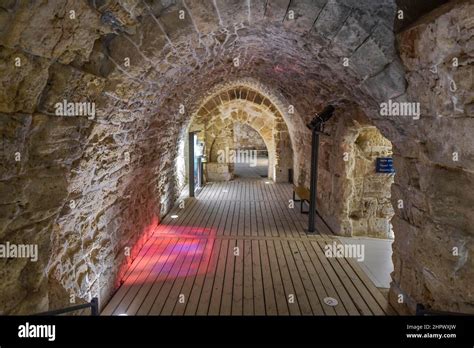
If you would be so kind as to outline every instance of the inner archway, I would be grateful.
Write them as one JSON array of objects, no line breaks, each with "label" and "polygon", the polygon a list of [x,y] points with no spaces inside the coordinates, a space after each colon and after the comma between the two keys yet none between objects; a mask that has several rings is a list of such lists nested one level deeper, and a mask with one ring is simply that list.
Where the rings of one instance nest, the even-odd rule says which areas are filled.
[{"label": "inner archway", "polygon": [[242,157],[250,160],[241,160],[235,161],[234,170],[234,176],[237,178],[249,178],[253,179],[258,178],[267,178],[269,173],[269,162],[267,145],[264,140],[257,131],[247,124],[238,123],[234,123],[234,148],[240,159]]},{"label": "inner archway", "polygon": [[[293,172],[293,150],[288,127],[279,109],[270,98],[256,87],[243,84],[232,84],[234,85],[221,87],[203,101],[194,113],[188,128],[188,132],[198,132],[198,136],[204,144],[207,176],[211,181],[227,181],[233,178],[235,167],[235,160],[245,157],[247,161],[256,162],[260,151],[261,163],[266,162],[267,172],[266,176],[276,182],[288,182]],[[241,157],[237,150],[244,151]],[[247,135],[241,134],[246,129]],[[256,156],[254,160],[252,156]]]}]

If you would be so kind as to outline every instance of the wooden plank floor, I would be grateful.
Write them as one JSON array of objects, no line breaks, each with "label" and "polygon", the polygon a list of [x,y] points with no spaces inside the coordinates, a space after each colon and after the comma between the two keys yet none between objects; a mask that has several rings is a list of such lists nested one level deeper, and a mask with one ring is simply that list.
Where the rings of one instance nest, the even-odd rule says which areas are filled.
[{"label": "wooden plank floor", "polygon": [[[371,282],[354,259],[324,257],[324,245],[338,241],[318,217],[318,234],[308,235],[305,231],[308,216],[299,213],[299,202],[291,209],[292,186],[288,184],[276,184],[264,179],[255,179],[208,184],[196,198],[187,198],[183,208],[177,205],[163,220],[151,238],[147,241],[127,272],[120,287],[103,310],[102,315],[374,315],[395,314],[380,291]],[[327,296],[337,299],[338,305],[331,307],[323,301]]]}]

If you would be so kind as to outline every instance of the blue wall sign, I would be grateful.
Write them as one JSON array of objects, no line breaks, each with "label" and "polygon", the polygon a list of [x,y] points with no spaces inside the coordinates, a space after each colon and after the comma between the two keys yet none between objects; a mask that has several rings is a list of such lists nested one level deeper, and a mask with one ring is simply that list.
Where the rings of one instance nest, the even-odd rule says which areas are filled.
[{"label": "blue wall sign", "polygon": [[395,173],[395,169],[393,167],[393,159],[389,157],[381,157],[377,158],[376,159],[376,172],[379,173]]}]

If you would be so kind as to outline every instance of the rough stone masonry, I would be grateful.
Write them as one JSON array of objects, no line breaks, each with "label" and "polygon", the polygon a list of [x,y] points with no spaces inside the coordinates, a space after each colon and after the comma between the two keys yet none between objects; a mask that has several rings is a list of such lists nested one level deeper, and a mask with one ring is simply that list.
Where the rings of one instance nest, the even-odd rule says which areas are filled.
[{"label": "rough stone masonry", "polygon": [[[474,313],[473,280],[474,133],[473,42],[473,1],[451,1],[395,36],[393,27],[398,15],[395,1],[317,0],[192,1],[188,0],[19,1],[7,0],[0,3],[0,243],[39,245],[36,263],[24,258],[0,258],[0,312],[4,314],[32,313],[70,305],[71,296],[79,302],[98,296],[103,304],[110,296],[140,245],[173,204],[185,181],[177,168],[180,141],[184,138],[187,126],[205,103],[230,85],[256,88],[281,115],[291,141],[295,182],[307,186],[309,179],[310,132],[304,125],[331,100],[337,104],[335,119],[343,119],[349,127],[355,121],[367,127],[376,127],[392,145],[396,174],[391,190],[394,236],[392,281],[389,300],[400,312],[413,310],[416,302],[439,309]],[[380,116],[380,104],[390,101],[421,103],[420,119]],[[55,105],[66,100],[72,103],[94,103],[95,117],[57,115]],[[347,180],[336,180],[335,192],[344,191]],[[329,187],[323,176],[319,185]],[[335,215],[334,224],[343,219]]]}]

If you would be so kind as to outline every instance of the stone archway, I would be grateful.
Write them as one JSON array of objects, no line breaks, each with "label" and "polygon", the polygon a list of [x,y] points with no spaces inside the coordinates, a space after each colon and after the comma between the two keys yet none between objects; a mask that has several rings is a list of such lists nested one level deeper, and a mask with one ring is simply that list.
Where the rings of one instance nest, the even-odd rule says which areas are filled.
[{"label": "stone archway", "polygon": [[352,180],[352,193],[349,199],[349,210],[346,220],[351,227],[351,236],[365,236],[374,238],[393,239],[393,230],[390,221],[394,214],[394,210],[391,201],[391,186],[394,181],[394,177],[395,173],[376,173],[376,162],[377,158],[392,158],[392,144],[374,127],[360,128],[352,147],[353,154],[348,155],[355,158],[350,170],[349,175]]},{"label": "stone archway", "polygon": [[241,157],[245,159],[246,157],[251,159],[251,161],[241,161],[234,166],[234,176],[238,178],[269,178],[270,173],[269,158],[269,153],[267,143],[255,129],[245,123],[236,122],[234,125],[234,147],[238,153],[242,155]]},{"label": "stone archway", "polygon": [[318,196],[317,209],[334,232],[342,236],[355,236],[359,235],[388,237],[390,230],[390,220],[393,215],[392,204],[390,200],[390,189],[394,177],[376,173],[376,157],[390,157],[392,153],[392,145],[357,106],[348,104],[339,108],[338,115],[326,123],[325,134],[321,135],[318,172]]},{"label": "stone archway", "polygon": [[268,176],[276,182],[287,182],[289,177],[289,169],[293,170],[293,150],[289,130],[281,113],[271,99],[258,90],[256,86],[250,86],[248,82],[245,84],[240,81],[224,86],[218,86],[215,92],[205,99],[194,114],[189,126],[188,130],[202,130],[208,157],[212,162],[214,158],[211,152],[217,138],[222,137],[224,133],[229,136],[234,123],[238,122],[249,126],[259,133],[264,141],[268,151],[269,162],[268,169]]}]

